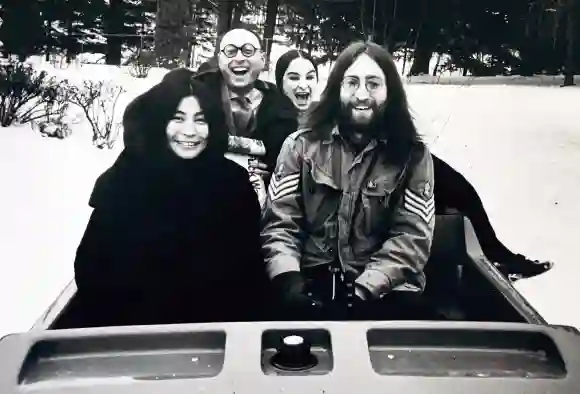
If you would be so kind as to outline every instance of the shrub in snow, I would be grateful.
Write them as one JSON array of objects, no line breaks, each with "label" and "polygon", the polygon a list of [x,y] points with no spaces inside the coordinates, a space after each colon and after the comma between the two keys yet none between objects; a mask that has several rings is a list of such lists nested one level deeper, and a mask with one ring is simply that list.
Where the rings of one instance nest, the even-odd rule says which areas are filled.
[{"label": "shrub in snow", "polygon": [[12,62],[0,67],[0,125],[5,128],[15,122],[24,123],[33,121],[42,117],[57,115],[64,110],[61,105],[54,105],[60,102],[59,93],[65,91],[61,83],[52,78],[48,78],[45,71],[37,72],[29,65],[18,62]]},{"label": "shrub in snow", "polygon": [[156,60],[155,55],[152,51],[142,50],[137,54],[132,57],[129,62],[130,66],[129,71],[130,75],[136,78],[145,78],[148,76],[150,69],[156,65]]},{"label": "shrub in snow", "polygon": [[85,80],[82,87],[71,86],[69,90],[69,99],[71,103],[79,106],[82,110],[87,120],[91,126],[93,134],[92,140],[94,145],[100,149],[109,148],[113,148],[116,139],[119,131],[120,124],[114,124],[116,104],[120,95],[126,91],[123,87],[110,82]]},{"label": "shrub in snow", "polygon": [[42,136],[45,137],[63,139],[71,135],[72,131],[71,127],[61,119],[59,119],[52,122],[46,122],[44,121],[36,123],[33,123],[33,129],[39,131]]},{"label": "shrub in snow", "polygon": [[44,106],[40,107],[29,120],[32,124],[33,128],[37,129],[43,137],[53,137],[63,139],[71,134],[72,131],[68,123],[65,122],[65,116],[70,104],[70,95],[71,87],[68,82],[65,80],[46,88],[45,94],[49,99]]}]

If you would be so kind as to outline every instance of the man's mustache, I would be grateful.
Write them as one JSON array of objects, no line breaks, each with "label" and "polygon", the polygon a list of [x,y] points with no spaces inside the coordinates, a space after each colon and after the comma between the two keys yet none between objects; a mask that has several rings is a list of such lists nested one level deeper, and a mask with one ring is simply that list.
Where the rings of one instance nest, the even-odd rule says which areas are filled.
[{"label": "man's mustache", "polygon": [[372,101],[358,101],[350,105],[353,107],[364,107],[364,106],[373,108],[376,107]]}]

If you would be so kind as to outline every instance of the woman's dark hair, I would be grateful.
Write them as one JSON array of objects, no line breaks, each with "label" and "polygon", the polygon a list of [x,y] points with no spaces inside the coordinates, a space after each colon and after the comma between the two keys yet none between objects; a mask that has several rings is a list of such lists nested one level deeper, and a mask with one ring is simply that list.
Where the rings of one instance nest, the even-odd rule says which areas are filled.
[{"label": "woman's dark hair", "polygon": [[340,94],[343,78],[346,71],[360,55],[366,54],[375,61],[385,74],[388,94],[385,108],[382,117],[376,124],[376,137],[383,139],[388,139],[392,159],[398,162],[405,159],[413,147],[419,145],[424,146],[413,122],[402,80],[392,57],[388,51],[375,43],[358,41],[351,44],[339,55],[330,73],[325,87],[318,102],[309,110],[307,115],[308,119],[307,124],[317,132],[322,133],[321,137],[326,136],[332,126],[337,124],[341,110]]},{"label": "woman's dark hair", "polygon": [[170,76],[141,95],[128,105],[125,111],[123,119],[124,133],[123,138],[126,150],[143,157],[167,157],[168,153],[174,154],[170,149],[166,133],[166,127],[174,115],[182,99],[189,96],[196,96],[209,127],[208,144],[203,154],[216,157],[224,155],[227,150],[228,138],[228,131],[225,114],[218,93],[213,93],[209,90],[199,81],[192,79],[193,73],[186,69],[172,71]]},{"label": "woman's dark hair", "polygon": [[303,51],[294,49],[284,53],[284,54],[279,57],[276,63],[275,70],[275,79],[276,85],[278,89],[282,90],[283,78],[285,73],[289,66],[291,62],[297,58],[303,58],[311,62],[314,67],[315,72],[318,80],[318,71],[314,59],[307,53]]}]

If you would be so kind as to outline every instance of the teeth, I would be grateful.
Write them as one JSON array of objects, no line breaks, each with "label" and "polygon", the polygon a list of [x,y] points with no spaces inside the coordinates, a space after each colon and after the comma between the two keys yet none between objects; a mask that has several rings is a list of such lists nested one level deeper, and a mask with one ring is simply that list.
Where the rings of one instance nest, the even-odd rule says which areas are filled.
[{"label": "teeth", "polygon": [[179,144],[189,148],[192,148],[198,145],[200,143],[196,142],[193,142],[177,141]]},{"label": "teeth", "polygon": [[236,68],[232,68],[232,71],[237,72],[241,72],[239,73],[246,72],[249,70],[247,68],[241,67],[234,67]]}]

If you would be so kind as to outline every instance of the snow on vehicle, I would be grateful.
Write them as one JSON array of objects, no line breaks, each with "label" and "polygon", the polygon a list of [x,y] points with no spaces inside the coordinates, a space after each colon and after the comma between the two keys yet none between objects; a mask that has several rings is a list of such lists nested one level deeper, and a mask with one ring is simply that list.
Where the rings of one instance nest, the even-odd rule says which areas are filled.
[{"label": "snow on vehicle", "polygon": [[427,265],[427,286],[424,297],[447,317],[445,321],[427,321],[418,315],[414,321],[335,322],[274,322],[185,324],[127,327],[69,328],[66,322],[83,308],[76,300],[73,280],[28,333],[8,335],[0,341],[0,393],[140,393],[278,393],[327,394],[354,391],[372,394],[396,392],[415,393],[577,393],[580,382],[580,331],[571,327],[549,325],[483,255],[469,220],[458,214],[438,215],[431,258]]}]

